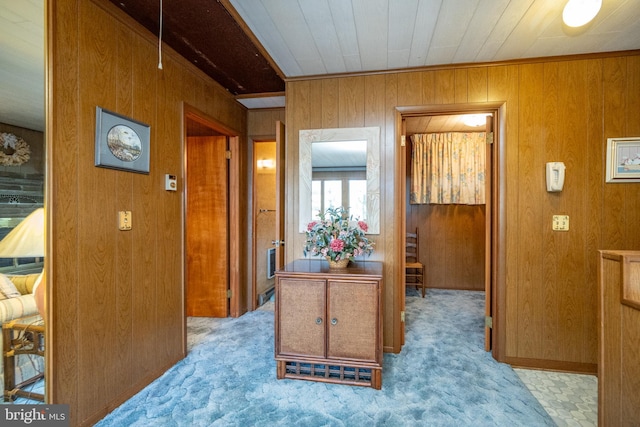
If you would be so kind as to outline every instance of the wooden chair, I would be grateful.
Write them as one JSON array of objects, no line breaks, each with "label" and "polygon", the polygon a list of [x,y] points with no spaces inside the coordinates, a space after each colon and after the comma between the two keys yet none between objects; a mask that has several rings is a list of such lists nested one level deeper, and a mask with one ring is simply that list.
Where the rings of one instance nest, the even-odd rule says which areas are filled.
[{"label": "wooden chair", "polygon": [[406,259],[405,282],[405,287],[413,283],[416,287],[421,286],[422,296],[424,299],[425,295],[424,266],[419,260],[419,231],[417,227],[415,232],[407,232],[405,237]]}]

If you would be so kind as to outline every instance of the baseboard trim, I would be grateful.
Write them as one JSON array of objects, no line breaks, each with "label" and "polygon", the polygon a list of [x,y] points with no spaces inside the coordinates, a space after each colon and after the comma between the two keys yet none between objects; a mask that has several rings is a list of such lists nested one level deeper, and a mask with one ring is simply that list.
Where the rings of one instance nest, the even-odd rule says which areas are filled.
[{"label": "baseboard trim", "polygon": [[396,350],[393,346],[383,346],[383,353],[393,353],[397,354],[400,353],[400,350]]},{"label": "baseboard trim", "polygon": [[571,373],[597,375],[597,364],[588,363],[572,362],[538,359],[528,358],[506,357],[502,361],[510,365],[515,368],[520,368],[541,370],[562,372]]}]

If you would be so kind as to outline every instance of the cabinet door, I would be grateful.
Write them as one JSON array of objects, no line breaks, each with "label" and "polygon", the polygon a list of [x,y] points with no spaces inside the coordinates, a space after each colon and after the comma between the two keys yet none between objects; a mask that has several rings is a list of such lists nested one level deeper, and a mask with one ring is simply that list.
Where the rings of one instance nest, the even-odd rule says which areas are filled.
[{"label": "cabinet door", "polygon": [[378,325],[379,307],[379,287],[377,282],[346,282],[328,280],[328,300],[327,321],[328,341],[327,358],[356,359],[364,361],[376,361],[379,329]]},{"label": "cabinet door", "polygon": [[324,357],[325,351],[325,281],[287,278],[279,278],[276,298],[278,299],[278,340],[276,354],[301,355],[319,357]]}]

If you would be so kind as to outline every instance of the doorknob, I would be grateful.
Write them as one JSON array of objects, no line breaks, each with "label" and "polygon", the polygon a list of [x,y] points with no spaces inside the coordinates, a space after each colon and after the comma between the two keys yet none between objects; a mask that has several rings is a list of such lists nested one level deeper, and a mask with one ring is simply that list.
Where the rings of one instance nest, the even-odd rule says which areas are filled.
[{"label": "doorknob", "polygon": [[284,246],[285,243],[284,240],[272,240],[271,242],[275,247]]}]

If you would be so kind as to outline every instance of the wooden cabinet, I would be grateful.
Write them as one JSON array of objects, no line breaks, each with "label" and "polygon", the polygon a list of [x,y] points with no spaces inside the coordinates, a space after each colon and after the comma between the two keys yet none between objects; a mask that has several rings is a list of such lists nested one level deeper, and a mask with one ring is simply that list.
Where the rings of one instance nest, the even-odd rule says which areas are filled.
[{"label": "wooden cabinet", "polygon": [[382,263],[362,261],[350,264],[348,268],[340,270],[330,270],[325,260],[296,260],[276,273],[275,344],[275,355],[278,379],[291,378],[355,385],[370,386],[380,390],[382,366]]},{"label": "wooden cabinet", "polygon": [[598,330],[599,340],[598,381],[598,426],[640,426],[640,350],[640,251],[600,251],[599,274],[599,324]]}]

